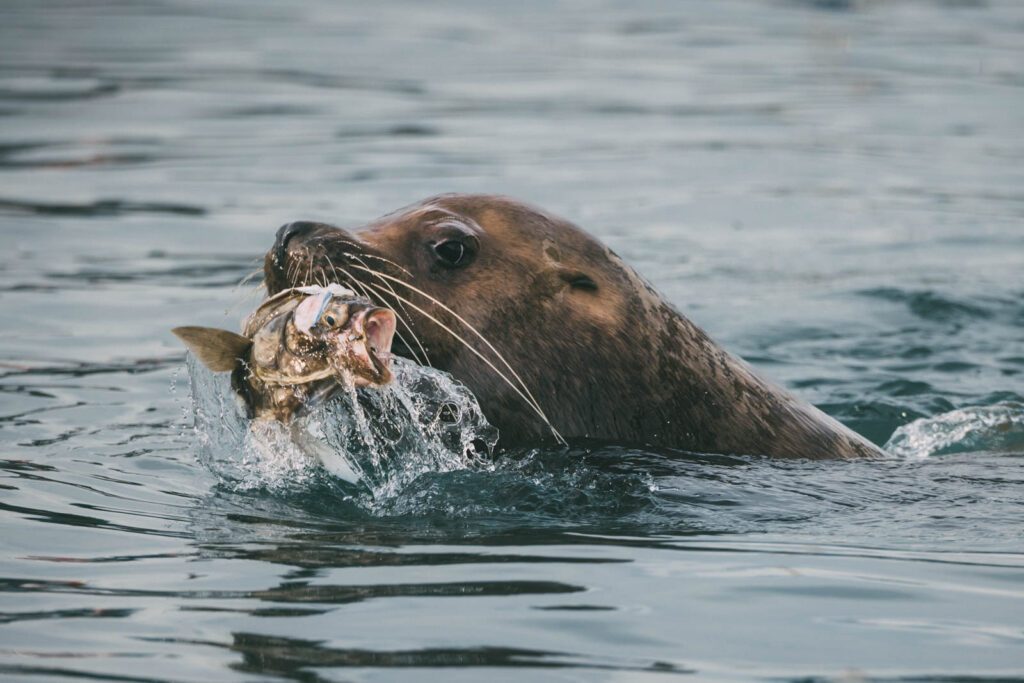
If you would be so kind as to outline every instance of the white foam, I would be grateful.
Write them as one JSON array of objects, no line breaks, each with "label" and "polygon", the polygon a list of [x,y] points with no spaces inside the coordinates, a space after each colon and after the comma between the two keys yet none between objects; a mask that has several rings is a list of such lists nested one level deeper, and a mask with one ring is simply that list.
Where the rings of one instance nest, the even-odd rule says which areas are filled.
[{"label": "white foam", "polygon": [[368,502],[394,496],[409,482],[424,473],[487,466],[486,452],[497,440],[497,430],[488,424],[471,392],[447,374],[400,359],[393,361],[395,381],[385,388],[352,389],[287,427],[273,421],[250,421],[243,417],[225,374],[215,376],[189,356],[188,365],[192,388],[198,459],[228,485],[238,488],[299,489],[322,477],[331,477],[357,486]]},{"label": "white foam", "polygon": [[975,451],[1004,451],[1024,448],[1024,405],[1014,402],[1006,402],[988,406],[967,407],[931,417],[919,419],[898,428],[886,444],[885,449],[895,455],[908,458],[922,458],[942,454]]}]

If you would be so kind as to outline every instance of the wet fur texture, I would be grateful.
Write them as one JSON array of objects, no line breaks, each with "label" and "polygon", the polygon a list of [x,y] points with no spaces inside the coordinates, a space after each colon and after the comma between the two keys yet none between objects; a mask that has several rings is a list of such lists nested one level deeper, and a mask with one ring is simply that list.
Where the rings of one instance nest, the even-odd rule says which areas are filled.
[{"label": "wet fur texture", "polygon": [[[410,206],[351,233],[325,224],[303,224],[302,229],[284,229],[266,258],[265,271],[269,293],[324,278],[359,285],[400,314],[399,332],[422,341],[432,365],[451,373],[473,391],[489,419],[499,428],[503,446],[550,442],[551,432],[523,398],[472,352],[424,314],[430,314],[485,352],[485,347],[452,313],[391,279],[386,284],[422,310],[418,312],[389,294],[383,280],[362,269],[368,266],[385,277],[406,281],[449,307],[482,333],[512,365],[553,425],[565,437],[673,447],[696,452],[770,455],[776,457],[849,458],[879,455],[877,448],[833,419],[756,375],[748,365],[721,349],[607,247],[571,223],[507,197],[490,195],[443,195]],[[480,245],[474,260],[463,268],[439,266],[433,245],[449,236],[453,223]],[[410,355],[419,348],[410,342],[403,355]]]}]

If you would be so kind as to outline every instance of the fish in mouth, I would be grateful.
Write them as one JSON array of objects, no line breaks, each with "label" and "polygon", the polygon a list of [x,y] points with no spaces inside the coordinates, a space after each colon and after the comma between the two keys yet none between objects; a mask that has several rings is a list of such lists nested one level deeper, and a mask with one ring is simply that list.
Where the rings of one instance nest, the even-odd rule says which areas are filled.
[{"label": "fish in mouth", "polygon": [[337,283],[283,289],[264,301],[244,322],[242,334],[214,328],[187,326],[171,330],[206,367],[215,372],[230,372],[232,385],[249,418],[275,420],[287,424],[304,412],[328,400],[347,387],[382,386],[391,382],[391,346],[396,327],[394,311],[376,305]]}]

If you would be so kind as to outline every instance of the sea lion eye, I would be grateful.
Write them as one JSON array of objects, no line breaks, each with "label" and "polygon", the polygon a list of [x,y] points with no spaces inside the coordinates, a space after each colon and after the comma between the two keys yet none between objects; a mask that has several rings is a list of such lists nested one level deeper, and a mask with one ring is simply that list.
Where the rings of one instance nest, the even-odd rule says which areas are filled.
[{"label": "sea lion eye", "polygon": [[465,246],[460,242],[456,240],[449,240],[435,245],[434,250],[442,260],[450,265],[458,265],[463,259],[465,255]]},{"label": "sea lion eye", "polygon": [[461,240],[449,239],[434,245],[433,249],[441,264],[446,267],[453,268],[460,267],[468,263],[469,251],[466,246]]},{"label": "sea lion eye", "polygon": [[442,221],[425,225],[426,238],[424,244],[430,257],[433,261],[431,270],[436,273],[441,269],[453,270],[463,268],[471,264],[479,252],[480,244],[479,240],[470,227],[462,222],[452,219],[446,219]]}]

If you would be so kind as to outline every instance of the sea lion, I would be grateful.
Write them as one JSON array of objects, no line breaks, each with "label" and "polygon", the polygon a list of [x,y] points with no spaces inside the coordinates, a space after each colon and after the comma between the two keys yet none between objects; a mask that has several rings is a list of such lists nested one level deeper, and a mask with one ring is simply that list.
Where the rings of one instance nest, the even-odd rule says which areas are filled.
[{"label": "sea lion", "polygon": [[352,232],[326,224],[302,221],[283,225],[265,259],[265,281],[269,293],[318,281],[337,281],[394,310],[399,319],[394,352],[449,372],[469,387],[500,434],[499,445],[516,446],[571,439],[592,439],[614,443],[673,447],[694,452],[813,458],[850,458],[880,455],[879,449],[832,418],[758,376],[747,364],[723,350],[605,245],[570,222],[505,196],[451,194],[433,197],[400,210]]},{"label": "sea lion", "polygon": [[390,351],[395,325],[395,313],[356,296],[352,291],[333,283],[325,287],[316,285],[282,290],[264,301],[245,321],[241,335],[222,329],[191,326],[179,327],[172,330],[204,365],[216,372],[232,372],[232,386],[249,418],[276,420],[286,425],[307,410],[328,400],[347,386],[380,386],[391,382]]}]

